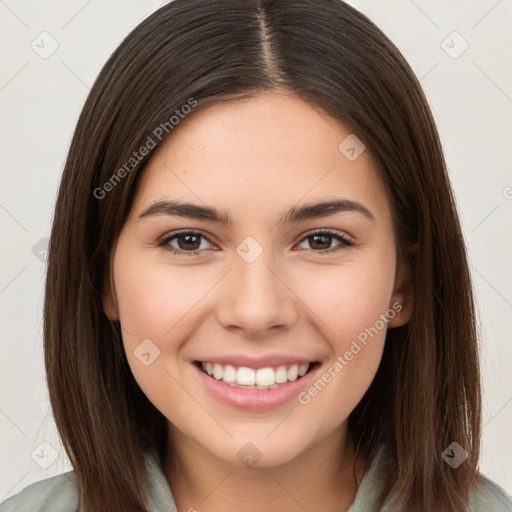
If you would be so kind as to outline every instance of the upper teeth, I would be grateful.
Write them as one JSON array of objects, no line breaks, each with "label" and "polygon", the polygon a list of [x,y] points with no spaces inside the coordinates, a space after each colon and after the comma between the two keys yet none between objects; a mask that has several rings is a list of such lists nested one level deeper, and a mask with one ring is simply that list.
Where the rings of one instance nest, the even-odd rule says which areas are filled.
[{"label": "upper teeth", "polygon": [[226,365],[207,363],[202,362],[202,367],[206,372],[217,380],[221,380],[227,383],[236,383],[242,385],[253,385],[270,386],[296,380],[299,376],[303,376],[308,371],[310,364],[306,363],[301,365],[294,364],[287,370],[285,365],[281,365],[275,369],[271,367],[267,367],[256,370],[246,367],[242,367],[236,368],[231,365]]}]

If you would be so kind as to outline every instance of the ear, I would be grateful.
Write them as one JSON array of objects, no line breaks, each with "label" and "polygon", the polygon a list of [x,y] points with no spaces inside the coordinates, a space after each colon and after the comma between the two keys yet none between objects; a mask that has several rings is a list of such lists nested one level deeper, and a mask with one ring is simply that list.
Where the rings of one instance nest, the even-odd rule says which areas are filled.
[{"label": "ear", "polygon": [[117,300],[115,294],[115,289],[113,281],[108,278],[110,277],[105,277],[103,289],[103,294],[102,299],[104,311],[106,315],[110,320],[115,321],[119,321],[119,314],[117,304]]},{"label": "ear", "polygon": [[391,297],[390,306],[397,313],[388,322],[388,328],[397,327],[406,324],[410,320],[412,313],[415,295],[414,285],[411,270],[416,265],[414,265],[418,248],[418,242],[409,248],[404,258],[397,267],[395,282],[395,286]]}]

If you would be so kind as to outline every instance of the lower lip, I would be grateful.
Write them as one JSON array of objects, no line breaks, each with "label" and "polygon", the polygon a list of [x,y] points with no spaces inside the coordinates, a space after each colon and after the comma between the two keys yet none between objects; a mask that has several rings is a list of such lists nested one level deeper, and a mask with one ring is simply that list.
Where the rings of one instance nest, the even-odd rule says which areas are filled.
[{"label": "lower lip", "polygon": [[284,404],[298,397],[299,393],[309,386],[313,378],[320,366],[318,364],[299,379],[282,385],[277,388],[264,390],[248,389],[237,388],[217,380],[203,372],[196,363],[191,364],[195,369],[208,392],[221,401],[238,409],[253,410],[268,410]]}]

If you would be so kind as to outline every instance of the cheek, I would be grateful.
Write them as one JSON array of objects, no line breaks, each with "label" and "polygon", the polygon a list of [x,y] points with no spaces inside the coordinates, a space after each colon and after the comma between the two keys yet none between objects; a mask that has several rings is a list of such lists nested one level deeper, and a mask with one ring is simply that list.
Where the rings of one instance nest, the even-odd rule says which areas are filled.
[{"label": "cheek", "polygon": [[371,327],[388,310],[394,279],[394,265],[378,265],[371,262],[367,264],[348,263],[335,268],[317,269],[314,276],[305,274],[296,278],[296,287],[300,287],[298,294],[319,321],[317,324],[321,329],[327,340],[331,340],[332,348],[336,351],[345,350],[345,346],[367,328]]},{"label": "cheek", "polygon": [[125,333],[128,340],[132,343],[144,338],[155,339],[157,343],[169,338],[170,331],[179,332],[181,320],[187,315],[207,292],[211,288],[212,284],[191,267],[174,267],[171,272],[169,267],[162,263],[138,262],[135,258],[130,261],[119,260],[116,275],[116,289],[118,298],[120,319],[126,329]]},{"label": "cheek", "polygon": [[164,411],[171,397],[178,403],[182,394],[174,377],[181,381],[176,363],[181,344],[186,340],[190,327],[187,322],[193,316],[199,302],[212,286],[207,280],[191,267],[173,268],[160,262],[155,262],[148,258],[138,258],[135,250],[132,254],[126,253],[116,259],[115,266],[115,279],[124,348],[133,376],[144,393],[157,409]]},{"label": "cheek", "polygon": [[310,300],[321,321],[317,321],[315,327],[322,332],[324,338],[329,347],[329,356],[312,385],[299,396],[299,402],[304,405],[305,421],[315,418],[313,427],[319,424],[320,435],[325,435],[346,419],[360,401],[371,384],[380,364],[386,336],[387,322],[381,319],[381,315],[387,315],[390,291],[387,279],[378,279],[374,273],[353,270],[347,273],[340,273],[336,279],[325,280],[322,285],[317,281],[317,288],[310,290]]}]

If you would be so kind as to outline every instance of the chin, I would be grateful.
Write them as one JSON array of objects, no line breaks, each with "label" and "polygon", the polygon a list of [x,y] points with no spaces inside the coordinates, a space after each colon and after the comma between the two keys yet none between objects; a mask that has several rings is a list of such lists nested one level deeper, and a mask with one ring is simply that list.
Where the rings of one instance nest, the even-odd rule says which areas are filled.
[{"label": "chin", "polygon": [[[299,456],[303,451],[305,447],[305,440],[292,440],[286,436],[277,436],[273,439],[269,439],[273,434],[265,438],[272,429],[265,429],[265,433],[259,437],[255,436],[238,436],[228,441],[222,446],[216,445],[210,450],[208,446],[204,446],[213,456],[218,458],[231,465],[243,468],[255,468],[276,467],[290,462]],[[289,445],[292,441],[293,445]]]}]

